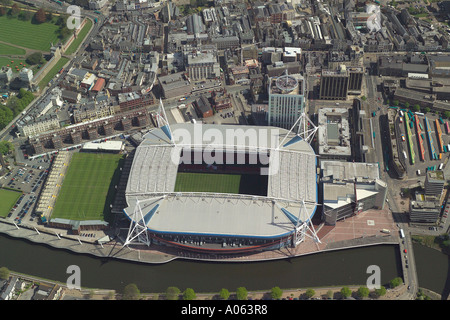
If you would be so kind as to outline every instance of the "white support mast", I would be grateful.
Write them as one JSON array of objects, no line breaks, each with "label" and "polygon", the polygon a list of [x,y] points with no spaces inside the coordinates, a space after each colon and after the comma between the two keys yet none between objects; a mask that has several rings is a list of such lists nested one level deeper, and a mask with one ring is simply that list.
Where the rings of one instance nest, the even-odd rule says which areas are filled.
[{"label": "white support mast", "polygon": [[[300,243],[304,241],[305,236],[307,236],[314,240],[317,243],[321,243],[321,242],[316,232],[312,222],[311,219],[310,215],[309,215],[304,201],[302,201],[297,219],[297,224],[295,227],[295,231],[294,246],[296,246]],[[302,222],[301,217],[302,211],[306,212],[305,213],[305,216],[309,218],[308,219],[307,222]],[[312,234],[310,235],[309,233],[308,235],[308,231]]]},{"label": "white support mast", "polygon": [[167,136],[170,140],[173,145],[175,144],[174,140],[173,139],[173,135],[168,121],[163,103],[161,97],[160,100],[158,111],[156,115],[156,118],[157,126],[163,130],[163,131]]},{"label": "white support mast", "polygon": [[314,124],[309,118],[304,111],[303,111],[299,118],[296,121],[289,131],[285,136],[278,146],[278,149],[283,146],[284,143],[287,138],[291,132],[293,132],[298,123],[298,125],[297,136],[309,143],[311,142],[315,134],[318,130],[318,127],[314,125]]},{"label": "white support mast", "polygon": [[144,215],[143,215],[139,200],[137,200],[134,210],[134,214],[131,222],[129,227],[128,234],[124,246],[126,246],[132,243],[143,244],[150,245],[150,241],[145,223]]}]

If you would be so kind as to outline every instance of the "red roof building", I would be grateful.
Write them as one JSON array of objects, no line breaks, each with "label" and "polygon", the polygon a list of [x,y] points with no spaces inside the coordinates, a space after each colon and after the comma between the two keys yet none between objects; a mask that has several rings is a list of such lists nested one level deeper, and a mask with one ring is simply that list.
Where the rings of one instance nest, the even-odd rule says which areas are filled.
[{"label": "red roof building", "polygon": [[101,78],[98,78],[98,79],[93,87],[91,91],[95,91],[98,92],[102,90],[105,86],[105,79]]}]

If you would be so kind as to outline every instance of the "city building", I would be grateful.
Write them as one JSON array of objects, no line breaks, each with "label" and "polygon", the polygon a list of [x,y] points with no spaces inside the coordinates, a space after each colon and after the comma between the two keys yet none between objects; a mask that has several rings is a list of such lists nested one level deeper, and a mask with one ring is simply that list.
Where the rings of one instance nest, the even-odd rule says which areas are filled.
[{"label": "city building", "polygon": [[269,126],[274,126],[286,129],[291,129],[298,119],[304,110],[305,88],[304,78],[299,74],[288,74],[287,71],[282,76],[269,79],[268,88],[268,103],[267,122]]},{"label": "city building", "polygon": [[192,86],[189,80],[185,79],[184,73],[179,71],[178,73],[170,74],[163,76],[158,77],[159,82],[162,93],[165,99],[190,95],[192,90]]},{"label": "city building", "polygon": [[328,225],[335,225],[337,221],[371,209],[383,209],[386,200],[387,192],[387,184],[379,177],[379,167],[377,163],[365,163],[334,161],[321,161],[321,184],[323,192],[323,208],[322,219]]},{"label": "city building", "polygon": [[186,70],[190,79],[195,81],[198,80],[202,80],[216,78],[220,77],[220,65],[218,61],[215,53],[211,51],[195,51],[190,52],[185,55],[186,59]]},{"label": "city building", "polygon": [[201,95],[195,102],[195,107],[197,114],[200,118],[205,118],[213,116],[213,110],[210,103],[207,98],[203,95]]},{"label": "city building", "polygon": [[439,201],[442,194],[444,188],[445,182],[444,172],[441,170],[429,170],[426,174],[425,185],[424,183],[425,194],[427,197],[431,196],[436,197]]},{"label": "city building", "polygon": [[346,108],[330,108],[327,107],[318,109],[318,135],[319,155],[324,158],[331,159],[350,160],[352,155],[350,135],[349,116],[349,110]]},{"label": "city building", "polygon": [[410,222],[415,223],[424,223],[435,224],[439,218],[440,212],[440,208],[439,201],[431,199],[427,200],[425,195],[420,193],[416,193],[415,199],[410,201],[410,207],[409,214]]},{"label": "city building", "polygon": [[[346,100],[348,95],[349,82],[350,76],[346,66],[345,65],[341,65],[338,70],[322,70],[320,84],[319,99],[326,100]],[[356,83],[356,81],[353,82]]]}]

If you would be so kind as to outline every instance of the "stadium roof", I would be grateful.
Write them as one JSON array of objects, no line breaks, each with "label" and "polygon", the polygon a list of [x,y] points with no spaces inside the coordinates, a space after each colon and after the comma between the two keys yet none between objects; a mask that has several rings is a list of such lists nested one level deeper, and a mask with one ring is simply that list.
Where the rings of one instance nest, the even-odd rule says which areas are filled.
[{"label": "stadium roof", "polygon": [[[273,127],[218,125],[210,125],[185,123],[170,126],[174,145],[164,131],[158,128],[147,133],[136,151],[130,173],[126,191],[128,207],[123,210],[131,220],[144,222],[148,229],[155,232],[177,234],[226,235],[230,236],[270,238],[292,232],[294,225],[308,221],[314,214],[317,202],[316,156],[310,145],[295,134],[284,129]],[[212,147],[218,150],[249,152],[269,152],[270,158],[267,196],[259,196],[235,194],[182,192],[174,192],[181,150],[186,148],[202,150],[205,146]],[[207,134],[222,135],[225,142],[219,142]],[[263,141],[254,141],[255,134],[259,137],[271,137]],[[138,201],[141,211],[135,209]]]}]

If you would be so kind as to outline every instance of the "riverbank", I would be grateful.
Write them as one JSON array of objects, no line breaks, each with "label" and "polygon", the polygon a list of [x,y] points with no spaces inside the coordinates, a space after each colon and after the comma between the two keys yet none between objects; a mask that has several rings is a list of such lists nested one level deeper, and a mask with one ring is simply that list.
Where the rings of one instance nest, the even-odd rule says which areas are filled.
[{"label": "riverbank", "polygon": [[111,258],[151,264],[164,264],[177,259],[197,261],[218,262],[259,262],[293,258],[316,253],[384,244],[399,244],[399,238],[396,233],[386,234],[379,232],[383,229],[395,230],[395,225],[390,214],[387,210],[369,210],[356,216],[347,219],[330,228],[323,228],[317,231],[320,241],[316,241],[311,237],[306,237],[302,243],[294,248],[287,247],[276,250],[259,252],[250,254],[234,255],[220,255],[188,252],[172,247],[154,245],[124,246],[121,241],[113,241],[101,244],[93,238],[83,239],[79,236],[70,234],[62,234],[60,229],[53,229],[41,226],[16,225],[6,219],[0,219],[0,233],[16,238],[20,238],[34,243],[43,244],[54,248],[68,250],[72,252],[91,255],[101,258]]},{"label": "riverbank", "polygon": [[[313,297],[309,300],[341,300],[345,299],[340,292],[342,287],[321,287],[315,288],[284,289],[280,299],[283,300],[308,300],[306,293],[308,289],[313,289],[315,293]],[[95,290],[66,290],[65,295],[66,299],[89,300],[120,300],[122,295],[113,291],[109,292],[104,290],[98,292]],[[402,296],[407,290],[405,284],[393,289],[387,289],[386,294],[383,296],[379,297],[372,291],[367,299],[384,300],[402,300]],[[271,296],[270,291],[252,291],[248,292],[248,300],[271,300]],[[207,300],[219,300],[219,293],[196,293],[196,300],[206,301]],[[140,294],[140,300],[164,300],[164,293],[144,293]],[[351,299],[358,299],[357,292],[360,286],[347,286],[352,292]],[[236,293],[234,292],[230,292],[230,297],[234,297]]]},{"label": "riverbank", "polygon": [[411,235],[411,240],[412,238],[413,243],[417,243],[430,248],[438,251],[448,256],[450,256],[450,249],[447,245],[446,247],[444,241],[448,241],[448,235],[446,235],[446,238],[441,238],[441,236],[425,235]]}]

